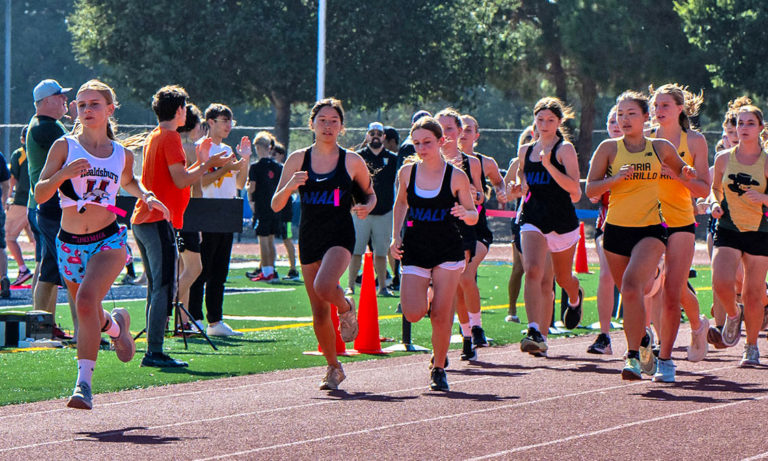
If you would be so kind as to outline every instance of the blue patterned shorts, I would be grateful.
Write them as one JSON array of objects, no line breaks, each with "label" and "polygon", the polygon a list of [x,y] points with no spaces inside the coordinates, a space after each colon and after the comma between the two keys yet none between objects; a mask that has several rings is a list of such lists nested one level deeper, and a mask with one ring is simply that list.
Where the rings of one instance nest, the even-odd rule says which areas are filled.
[{"label": "blue patterned shorts", "polygon": [[71,234],[61,229],[58,235],[56,241],[59,268],[62,275],[68,280],[75,283],[82,283],[85,274],[88,261],[92,256],[102,251],[115,249],[126,248],[127,244],[127,227],[119,227],[115,222],[105,228],[93,233],[82,235]]}]

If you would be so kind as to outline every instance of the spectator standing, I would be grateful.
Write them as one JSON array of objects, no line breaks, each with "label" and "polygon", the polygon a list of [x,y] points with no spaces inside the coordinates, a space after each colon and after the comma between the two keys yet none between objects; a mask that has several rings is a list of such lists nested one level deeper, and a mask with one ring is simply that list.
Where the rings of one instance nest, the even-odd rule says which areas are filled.
[{"label": "spectator standing", "polygon": [[148,276],[147,301],[147,352],[141,362],[142,366],[165,368],[170,367],[186,367],[189,363],[174,359],[163,352],[164,335],[175,286],[176,256],[176,242],[174,229],[182,229],[184,213],[190,199],[190,186],[198,181],[209,168],[225,166],[232,158],[221,154],[208,157],[212,141],[206,140],[198,146],[198,161],[190,168],[186,168],[186,157],[177,128],[184,125],[186,120],[186,102],[189,96],[183,88],[173,85],[161,88],[153,97],[152,107],[158,119],[158,125],[149,135],[144,146],[141,183],[157,197],[168,208],[171,218],[169,222],[160,211],[151,209],[142,201],[138,201],[131,220],[133,230]]},{"label": "spectator standing", "polygon": [[[34,190],[52,145],[59,138],[65,135],[67,130],[59,120],[68,112],[67,94],[72,88],[64,88],[55,80],[47,79],[40,82],[33,90],[33,94],[36,111],[28,125],[26,144],[30,190]],[[28,217],[33,228],[37,228],[40,236],[36,243],[42,247],[41,261],[36,270],[38,278],[33,295],[33,305],[36,310],[43,310],[55,315],[58,287],[62,283],[58,264],[55,240],[59,230],[62,212],[59,203],[59,198],[55,195],[45,202],[38,204],[30,193],[28,204]],[[73,339],[55,325],[53,337],[57,339]],[[77,315],[74,303],[70,298],[70,308],[76,335],[77,329]]]},{"label": "spectator standing", "polygon": [[350,292],[354,292],[355,279],[361,265],[362,256],[370,240],[372,244],[375,271],[378,283],[378,295],[383,296],[391,296],[386,284],[387,255],[392,233],[392,212],[394,200],[395,183],[397,172],[397,155],[384,148],[384,126],[379,122],[374,122],[369,124],[366,136],[366,147],[356,152],[364,160],[373,181],[373,188],[377,198],[376,205],[364,220],[352,215],[355,229],[355,245],[349,267],[348,276],[348,286]]},{"label": "spectator standing", "polygon": [[[223,321],[223,305],[224,285],[227,278],[233,242],[233,232],[202,232],[200,252],[202,264],[202,272],[190,289],[190,313],[198,324],[202,324],[202,306],[204,294],[207,314],[208,326],[206,331],[209,336],[239,336],[244,333],[234,330]],[[216,199],[230,199],[239,197],[239,192],[245,185],[251,150],[251,143],[248,137],[243,137],[237,149],[241,159],[206,171],[202,178],[202,190],[203,198]],[[209,135],[204,139],[211,142],[210,155],[223,155],[227,158],[234,159],[232,148],[223,142],[229,135],[235,122],[230,108],[222,104],[212,104],[205,110],[205,120],[209,127]]]},{"label": "spectator standing", "polygon": [[281,219],[280,214],[273,211],[270,204],[280,178],[282,170],[282,165],[270,156],[276,141],[270,132],[260,131],[254,138],[254,144],[258,161],[250,166],[248,177],[249,181],[248,188],[253,206],[254,216],[257,220],[256,233],[259,243],[261,263],[261,273],[255,275],[251,280],[270,282],[279,278],[275,268],[276,252],[274,240],[280,229]]},{"label": "spectator standing", "polygon": [[[13,152],[10,162],[10,170],[11,176],[9,189],[13,189],[13,197],[8,206],[5,227],[5,239],[7,247],[18,266],[19,270],[17,278],[12,282],[10,286],[19,286],[33,277],[32,271],[24,264],[22,252],[17,240],[22,230],[26,229],[31,243],[36,244],[37,238],[31,230],[27,217],[27,207],[29,196],[29,177],[25,144],[27,129],[26,125],[22,130],[20,140],[21,146]],[[36,251],[35,261],[40,262],[39,252]]]}]

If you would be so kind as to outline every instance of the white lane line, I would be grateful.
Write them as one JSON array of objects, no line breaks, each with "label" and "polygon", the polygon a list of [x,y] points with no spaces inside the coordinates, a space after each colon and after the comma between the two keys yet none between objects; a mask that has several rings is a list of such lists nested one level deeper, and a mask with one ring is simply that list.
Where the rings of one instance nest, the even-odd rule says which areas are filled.
[{"label": "white lane line", "polygon": [[314,319],[311,317],[281,317],[259,316],[245,316],[227,315],[223,315],[223,319],[227,320],[250,321],[260,321],[267,322],[271,321],[290,322],[310,322]]},{"label": "white lane line", "polygon": [[[568,398],[609,391],[653,383],[649,380],[635,382],[584,391],[523,402],[519,402],[447,415],[391,424],[352,431],[341,434],[334,434],[321,437],[261,447],[253,449],[223,454],[211,457],[197,459],[203,461],[250,454],[275,449],[286,448],[356,435],[364,435],[396,428],[427,423],[460,417],[481,414],[519,407],[533,405]],[[737,368],[733,366],[729,367],[721,367],[696,373],[706,373],[719,370]],[[737,402],[721,405],[723,407],[746,402],[742,400]],[[709,410],[707,408],[687,413],[695,413]],[[747,401],[754,401],[768,397],[763,397]],[[636,423],[629,423],[627,427]]]},{"label": "white lane line", "polygon": [[749,458],[745,458],[741,461],[751,461],[768,458],[768,452],[765,452],[751,457]]},{"label": "white lane line", "polygon": [[[652,423],[668,419],[691,415],[738,405],[749,402],[753,402],[765,400],[768,396],[758,397],[721,404],[716,405],[700,409],[660,416],[643,420],[636,421],[598,430],[580,434],[576,434],[571,436],[546,442],[519,447],[473,458],[469,458],[470,461],[489,459],[520,452],[589,437],[628,428],[635,426]],[[766,455],[757,455],[760,457]],[[749,458],[752,459],[760,459],[758,458]]]},{"label": "white lane line", "polygon": [[[229,419],[256,415],[280,411],[300,409],[310,407],[333,404],[343,401],[361,400],[353,397],[352,399],[324,401],[271,409],[266,409],[242,413],[201,419],[190,421],[185,421],[167,424],[127,430],[119,430],[103,433],[107,435],[115,435],[142,430],[146,431],[167,428],[176,427],[200,423],[207,423]],[[16,447],[0,448],[0,453],[4,452],[36,448],[46,446],[83,440],[92,440],[87,437],[76,437],[72,438],[43,442]],[[421,390],[425,390],[424,386],[390,391],[380,393],[380,395],[384,395]],[[493,377],[485,376],[456,381],[453,384],[480,381],[490,379]]]},{"label": "white lane line", "polygon": [[[324,376],[324,374],[317,374],[315,375],[305,376],[255,383],[251,383],[238,386],[233,386],[224,388],[208,389],[203,389],[195,391],[180,392],[158,396],[137,398],[136,399],[117,401],[98,405],[99,408],[104,407],[124,405],[170,398],[176,399],[180,397],[202,394],[210,395],[211,391],[222,392],[226,392],[246,389],[255,387],[286,383],[295,381],[306,380],[316,380]],[[418,361],[395,365],[387,364],[380,366],[355,370],[355,373],[373,372],[381,370],[415,366],[423,367],[425,362]],[[51,414],[73,410],[64,407],[54,409],[0,416],[0,421],[6,419]],[[505,355],[511,353],[517,353],[517,349],[512,348],[484,353],[484,357],[490,356],[492,357]],[[577,346],[585,344],[591,344],[591,340],[582,342],[568,343],[567,346]],[[567,344],[558,344],[549,346],[550,349],[563,347]],[[568,367],[572,366],[575,364],[568,364],[563,367]],[[177,383],[176,385],[182,385],[190,383]],[[556,369],[562,367],[553,367]]]}]

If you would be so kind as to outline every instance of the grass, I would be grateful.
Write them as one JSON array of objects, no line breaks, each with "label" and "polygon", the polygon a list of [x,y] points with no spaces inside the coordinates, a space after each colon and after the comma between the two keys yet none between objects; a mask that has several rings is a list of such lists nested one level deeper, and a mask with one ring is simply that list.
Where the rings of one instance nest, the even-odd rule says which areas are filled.
[{"label": "grass", "polygon": [[[303,351],[315,351],[317,345],[310,322],[304,321],[225,320],[234,328],[246,332],[243,337],[213,339],[220,349],[214,352],[202,337],[189,339],[189,349],[185,350],[181,338],[165,338],[165,349],[171,356],[190,362],[189,368],[170,370],[140,367],[139,363],[146,348],[145,336],[137,342],[137,353],[132,362],[125,364],[118,361],[114,353],[107,351],[100,352],[94,375],[94,393],[102,393],[176,383],[268,372],[274,370],[310,367],[324,365],[324,359],[319,356],[304,355]],[[0,350],[0,368],[5,379],[0,382],[0,405],[37,401],[66,397],[70,394],[76,378],[76,350],[72,348],[16,351],[6,348]],[[240,269],[230,271],[228,288],[283,288],[285,291],[233,294],[225,296],[224,315],[238,317],[256,316],[271,317],[310,317],[311,313],[302,282],[286,282],[272,285],[251,282],[244,278]],[[522,324],[504,322],[508,302],[507,287],[510,265],[489,263],[481,265],[478,278],[483,306],[483,325],[488,336],[498,344],[518,343],[522,337]],[[401,339],[401,315],[395,314],[398,298],[379,298],[380,335]],[[593,274],[578,274],[586,293],[583,324],[588,325],[597,321],[596,298],[597,275]],[[126,307],[132,315],[132,330],[137,333],[144,325],[144,301],[112,301],[108,298],[103,305],[109,311],[115,306]],[[699,268],[699,277],[691,281],[699,291],[699,299],[702,306],[710,306],[711,293],[708,268]],[[413,325],[413,343],[430,348],[431,328],[427,319]],[[56,321],[66,328],[72,328],[67,305],[59,305]],[[377,356],[361,355],[341,358],[342,362],[377,359]],[[521,294],[518,310],[521,320],[526,321]],[[591,330],[577,329],[572,334],[588,334]],[[460,344],[452,344],[453,349],[460,348]]]}]

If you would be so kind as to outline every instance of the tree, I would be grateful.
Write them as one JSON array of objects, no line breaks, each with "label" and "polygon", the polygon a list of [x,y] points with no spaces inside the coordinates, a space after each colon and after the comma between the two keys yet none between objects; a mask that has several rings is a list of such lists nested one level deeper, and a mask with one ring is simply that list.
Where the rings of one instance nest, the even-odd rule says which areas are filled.
[{"label": "tree", "polygon": [[715,88],[723,88],[728,94],[740,90],[763,96],[768,96],[764,81],[768,67],[762,47],[766,34],[764,21],[768,13],[768,3],[757,0],[744,0],[737,2],[717,0],[689,0],[676,3],[676,9],[683,21],[684,29],[692,44],[696,46],[706,65],[712,84]]},{"label": "tree", "polygon": [[[80,62],[103,67],[105,73],[141,98],[147,98],[163,84],[175,82],[187,87],[194,100],[201,97],[234,104],[273,105],[276,115],[276,137],[287,146],[292,104],[314,102],[317,21],[315,0],[267,0],[256,2],[213,0],[195,2],[191,9],[171,0],[76,0],[74,13],[70,17],[74,48]],[[456,98],[465,88],[485,82],[485,62],[470,21],[461,20],[467,0],[412,2],[408,0],[395,0],[374,6],[363,2],[340,0],[329,4],[327,19],[327,93],[340,96],[352,107],[368,109],[404,102],[436,97]]]},{"label": "tree", "polygon": [[[556,95],[568,103],[567,95],[574,91],[579,96],[574,105],[580,110],[578,138],[575,144],[580,156],[580,168],[586,172],[592,148],[592,135],[597,117],[596,102],[601,95],[613,95],[628,88],[640,89],[652,82],[680,81],[695,86],[705,85],[704,71],[682,31],[681,21],[673,9],[673,3],[648,0],[629,2],[621,0],[566,0],[555,2],[524,0],[518,5],[507,6],[500,0],[494,24],[512,29],[493,46],[496,55],[507,48],[528,50],[512,62],[490,68],[491,81],[540,82],[542,78],[548,80]],[[541,84],[538,91],[533,90],[532,94],[541,95]]]}]

